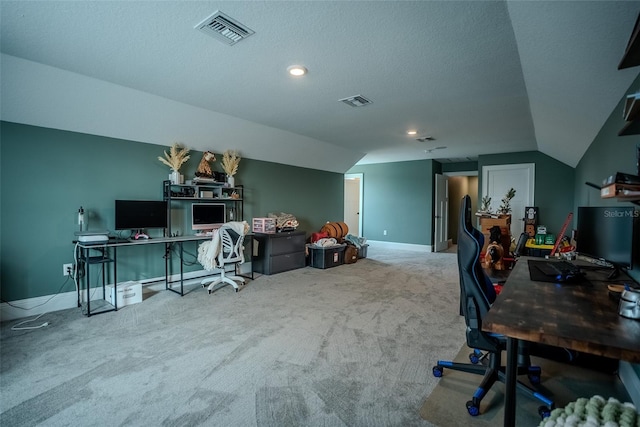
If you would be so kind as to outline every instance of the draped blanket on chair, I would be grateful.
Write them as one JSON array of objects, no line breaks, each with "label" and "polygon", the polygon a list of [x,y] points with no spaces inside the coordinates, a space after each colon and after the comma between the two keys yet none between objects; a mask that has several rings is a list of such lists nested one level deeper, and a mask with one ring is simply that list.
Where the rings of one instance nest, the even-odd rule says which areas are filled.
[{"label": "draped blanket on chair", "polygon": [[[220,258],[222,254],[222,240],[218,231],[216,231],[212,236],[212,240],[205,241],[198,246],[198,262],[202,265],[205,270],[210,271],[221,267],[223,263]],[[228,222],[223,225],[226,226],[235,232],[240,235],[247,235],[249,228],[249,224],[245,221],[240,222]],[[240,263],[244,263],[244,256],[241,252],[242,259]]]}]

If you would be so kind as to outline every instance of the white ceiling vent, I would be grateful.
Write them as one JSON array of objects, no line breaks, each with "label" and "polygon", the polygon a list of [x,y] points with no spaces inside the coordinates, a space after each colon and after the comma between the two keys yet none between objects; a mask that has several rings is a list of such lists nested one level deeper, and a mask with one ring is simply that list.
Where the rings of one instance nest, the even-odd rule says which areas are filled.
[{"label": "white ceiling vent", "polygon": [[434,141],[435,139],[435,138],[431,136],[427,136],[425,137],[417,138],[416,141],[423,142]]},{"label": "white ceiling vent", "polygon": [[361,95],[354,95],[356,96],[352,96],[338,100],[344,103],[353,107],[360,107],[372,104],[372,101],[368,99]]},{"label": "white ceiling vent", "polygon": [[219,11],[216,11],[210,16],[194,27],[194,28],[199,30],[229,45],[233,45],[242,40],[254,34],[254,31],[228,16]]}]

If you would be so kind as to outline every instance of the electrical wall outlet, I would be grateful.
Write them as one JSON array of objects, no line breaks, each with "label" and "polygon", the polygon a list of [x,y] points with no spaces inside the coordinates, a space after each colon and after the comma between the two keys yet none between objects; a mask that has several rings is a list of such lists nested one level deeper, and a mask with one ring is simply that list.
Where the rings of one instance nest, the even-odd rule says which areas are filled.
[{"label": "electrical wall outlet", "polygon": [[387,235],[387,230],[383,230],[383,235],[387,236],[385,235]]},{"label": "electrical wall outlet", "polygon": [[67,263],[69,264],[63,264],[63,276],[66,276],[73,275],[74,267],[72,263]]}]

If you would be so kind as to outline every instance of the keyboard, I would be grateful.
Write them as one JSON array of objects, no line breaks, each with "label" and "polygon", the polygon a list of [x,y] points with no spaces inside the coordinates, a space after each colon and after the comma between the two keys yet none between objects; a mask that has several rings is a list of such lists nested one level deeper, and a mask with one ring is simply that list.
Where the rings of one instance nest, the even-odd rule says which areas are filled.
[{"label": "keyboard", "polygon": [[581,273],[580,268],[571,263],[567,261],[551,261],[540,265],[540,267],[546,274],[555,275],[564,275],[562,276],[571,275],[576,275]]},{"label": "keyboard", "polygon": [[565,279],[578,277],[582,276],[582,272],[581,272],[579,267],[567,261],[544,261],[536,264],[536,268],[546,275],[549,276],[554,276],[557,280],[561,280]]}]

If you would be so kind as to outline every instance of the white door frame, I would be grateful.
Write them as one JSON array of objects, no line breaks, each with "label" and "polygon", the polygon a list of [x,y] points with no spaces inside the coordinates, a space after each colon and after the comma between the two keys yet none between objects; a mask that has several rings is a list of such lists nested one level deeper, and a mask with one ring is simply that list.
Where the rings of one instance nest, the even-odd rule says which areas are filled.
[{"label": "white door frame", "polygon": [[[353,179],[359,179],[359,190],[358,213],[358,231],[360,235],[363,235],[363,225],[362,221],[363,213],[363,184],[364,178],[363,173],[351,173],[344,175],[344,180]],[[344,198],[344,202],[345,210],[348,202],[348,196],[345,191]]]}]

